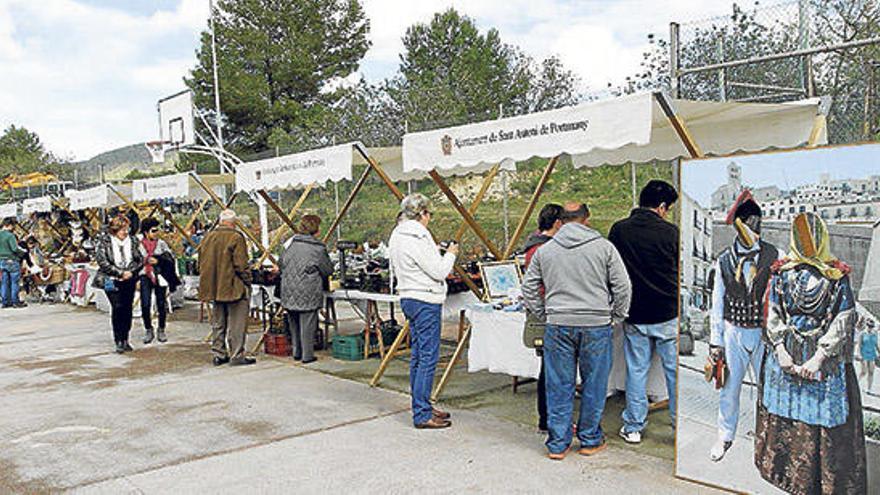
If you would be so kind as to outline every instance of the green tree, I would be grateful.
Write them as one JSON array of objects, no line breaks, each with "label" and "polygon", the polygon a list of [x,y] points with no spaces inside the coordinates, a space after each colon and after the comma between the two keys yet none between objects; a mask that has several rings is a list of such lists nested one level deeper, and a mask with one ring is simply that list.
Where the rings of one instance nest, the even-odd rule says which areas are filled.
[{"label": "green tree", "polygon": [[472,19],[451,8],[434,15],[430,23],[410,26],[403,38],[404,51],[401,55],[400,75],[388,82],[389,93],[401,114],[408,122],[411,130],[457,124],[484,118],[496,118],[502,107],[505,116],[558,107],[576,102],[578,98],[576,88],[578,80],[571,72],[565,69],[557,58],[550,58],[539,64],[516,47],[503,42],[497,30],[493,29],[481,33]]},{"label": "green tree", "polygon": [[[334,92],[327,91],[328,85],[353,73],[370,45],[368,38],[369,24],[359,0],[219,0],[214,13],[224,137],[232,147],[240,150],[257,151],[267,148],[269,136],[276,127],[288,131],[298,127],[311,127],[322,121],[329,107],[337,98]],[[196,106],[206,110],[214,108],[214,97],[210,31],[204,31],[201,37],[201,45],[197,52],[197,62],[185,82],[195,93]]]},{"label": "green tree", "polygon": [[52,154],[46,150],[38,135],[22,127],[11,125],[5,129],[0,137],[0,178],[12,174],[23,174],[35,172],[50,172],[57,173],[61,172],[60,161]]},{"label": "green tree", "polygon": [[[721,70],[688,75],[681,79],[681,96],[688,99],[717,100],[723,96],[729,100],[783,101],[802,98],[803,94],[792,92],[781,93],[775,89],[759,88],[752,85],[798,88],[811,85],[816,95],[832,97],[828,118],[830,143],[843,143],[869,139],[880,134],[880,101],[877,97],[880,80],[880,46],[875,44],[855,49],[840,50],[814,56],[810,59],[811,70],[806,70],[806,59],[795,58],[743,65],[724,70],[726,84],[722,91]],[[800,26],[796,19],[780,17],[780,9],[763,10],[759,7],[749,10],[733,2],[731,15],[707,23],[682,27],[680,65],[685,68],[703,66],[724,61],[742,60],[758,56],[792,51],[804,46],[817,47],[880,36],[880,1],[855,2],[851,0],[810,0],[805,25]],[[649,36],[650,48],[644,53],[640,71],[627,79],[624,84],[613,90],[619,94],[670,87],[668,41]]]}]

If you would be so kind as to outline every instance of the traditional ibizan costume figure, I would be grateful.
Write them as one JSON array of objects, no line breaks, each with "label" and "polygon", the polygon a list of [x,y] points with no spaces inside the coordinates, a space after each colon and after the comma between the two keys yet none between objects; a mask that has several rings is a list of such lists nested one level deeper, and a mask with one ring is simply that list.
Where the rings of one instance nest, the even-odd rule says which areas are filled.
[{"label": "traditional ibizan costume figure", "polygon": [[737,234],[732,245],[723,251],[714,265],[715,279],[713,294],[713,306],[710,315],[710,359],[716,362],[723,359],[728,369],[727,378],[721,389],[718,418],[718,437],[710,452],[710,458],[714,461],[720,461],[732,445],[737,431],[740,409],[740,398],[742,385],[749,369],[752,369],[754,380],[758,376],[763,355],[762,330],[764,320],[763,299],[771,273],[771,266],[779,258],[778,250],[772,245],[760,239],[762,211],[749,192],[745,190],[730,210],[727,223],[733,226]]},{"label": "traditional ibizan costume figure", "polygon": [[787,257],[776,264],[767,297],[766,353],[757,411],[755,463],[763,478],[777,487],[792,494],[866,494],[866,455],[860,394],[853,363],[855,304],[849,278],[850,268],[831,255],[828,229],[820,217],[812,213],[797,215],[792,226],[790,251]]}]

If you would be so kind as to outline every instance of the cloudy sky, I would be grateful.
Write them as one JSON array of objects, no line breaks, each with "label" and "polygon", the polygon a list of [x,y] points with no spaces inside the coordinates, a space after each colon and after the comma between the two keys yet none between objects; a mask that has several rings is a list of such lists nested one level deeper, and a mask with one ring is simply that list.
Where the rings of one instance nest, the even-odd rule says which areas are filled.
[{"label": "cloudy sky", "polygon": [[[0,129],[15,123],[38,133],[51,151],[69,158],[86,159],[98,153],[134,143],[157,138],[156,100],[183,89],[182,78],[193,64],[199,33],[207,27],[208,0],[0,0]],[[504,41],[518,45],[538,59],[555,53],[584,80],[584,91],[596,90],[636,72],[649,32],[666,33],[669,21],[695,20],[726,13],[731,6],[729,0],[362,0],[371,23],[372,46],[361,66],[362,76],[376,82],[396,72],[403,33],[408,25],[429,20],[432,14],[451,5],[477,20],[481,28],[497,27]]]}]

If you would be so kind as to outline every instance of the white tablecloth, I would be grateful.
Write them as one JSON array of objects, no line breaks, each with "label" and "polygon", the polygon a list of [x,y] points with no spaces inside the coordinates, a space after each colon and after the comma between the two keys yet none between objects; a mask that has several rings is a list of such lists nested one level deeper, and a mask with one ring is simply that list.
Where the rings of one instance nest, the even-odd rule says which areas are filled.
[{"label": "white tablecloth", "polygon": [[522,331],[525,319],[524,313],[474,309],[466,309],[466,315],[472,327],[468,353],[468,372],[474,372],[485,370],[495,373],[504,373],[512,376],[538,378],[541,360],[532,349],[526,348],[522,341]]},{"label": "white tablecloth", "polygon": [[355,290],[339,289],[332,292],[325,292],[325,296],[337,300],[367,300],[372,301],[398,304],[400,300],[400,297],[396,295],[376,293],[366,292]]},{"label": "white tablecloth", "polygon": [[[533,349],[526,348],[522,341],[522,332],[525,320],[525,314],[520,312],[507,312],[474,308],[468,308],[466,314],[472,327],[468,356],[468,372],[474,372],[484,370],[513,376],[537,378],[540,371],[540,360]],[[623,330],[615,327],[613,337],[614,352],[612,369],[609,379],[609,393],[618,390],[625,390],[626,370],[623,348]],[[655,354],[648,374],[647,394],[655,400],[662,400],[668,397],[659,356]]]}]

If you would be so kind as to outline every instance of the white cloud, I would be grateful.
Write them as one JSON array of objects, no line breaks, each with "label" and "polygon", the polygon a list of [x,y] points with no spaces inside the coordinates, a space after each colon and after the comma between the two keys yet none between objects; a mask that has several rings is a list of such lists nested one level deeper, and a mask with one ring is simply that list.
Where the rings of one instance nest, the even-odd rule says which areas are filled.
[{"label": "white cloud", "polygon": [[[0,126],[23,125],[38,133],[53,152],[84,159],[111,148],[156,138],[156,100],[183,88],[182,78],[193,64],[200,33],[207,26],[208,0],[181,0],[176,8],[139,16],[121,8],[100,8],[74,0],[0,0]],[[371,78],[391,77],[398,64],[405,29],[416,22],[428,22],[434,13],[451,6],[475,18],[482,31],[496,26],[504,41],[518,45],[538,60],[554,53],[583,78],[586,90],[601,88],[637,71],[647,32],[665,33],[670,20],[699,18],[729,12],[730,2],[714,0],[580,0],[362,0],[371,23],[372,47],[362,65]],[[353,84],[359,74],[337,84]]]},{"label": "white cloud", "polygon": [[452,7],[476,20],[481,29],[497,28],[505,42],[515,44],[537,59],[558,55],[567,66],[581,76],[586,91],[604,88],[607,83],[622,83],[625,77],[638,71],[642,53],[648,46],[647,34],[652,33],[665,35],[670,21],[685,21],[730,12],[730,2],[714,0],[617,0],[595,1],[545,0],[428,0],[405,3],[392,0],[364,0],[366,10],[371,19],[373,46],[366,56],[365,65],[396,66],[402,46],[401,39],[407,27],[417,22],[428,22],[434,13]]},{"label": "white cloud", "polygon": [[84,159],[109,149],[155,138],[158,133],[155,104],[158,99],[183,88],[182,79],[194,62],[193,55],[200,31],[206,26],[208,0],[183,0],[175,10],[158,12],[149,16],[139,16],[119,10],[91,6],[72,0],[48,0],[40,1],[8,0],[0,3],[0,111],[0,128],[12,124],[23,125],[39,134],[50,150],[61,155]]}]

